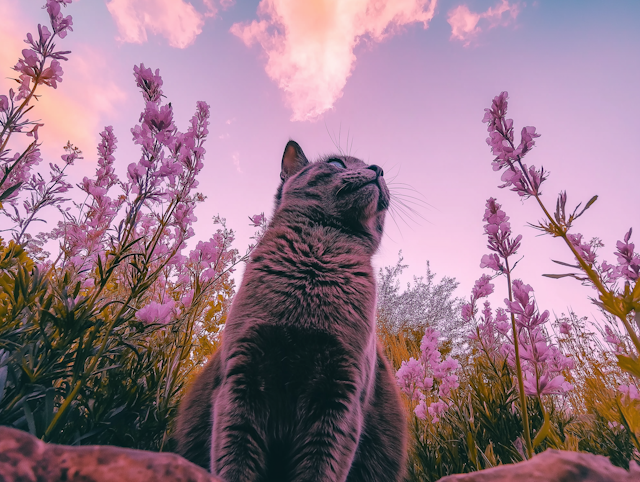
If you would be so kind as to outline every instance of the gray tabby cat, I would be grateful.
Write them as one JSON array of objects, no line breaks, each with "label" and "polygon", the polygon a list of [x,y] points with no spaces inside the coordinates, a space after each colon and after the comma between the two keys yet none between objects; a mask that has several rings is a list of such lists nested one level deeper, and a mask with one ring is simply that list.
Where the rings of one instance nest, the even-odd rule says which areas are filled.
[{"label": "gray tabby cat", "polygon": [[333,482],[398,481],[403,478],[406,459],[406,422],[394,375],[378,344],[375,331],[376,284],[371,259],[380,244],[384,220],[390,199],[381,168],[349,156],[335,156],[309,163],[297,142],[288,142],[281,163],[281,184],[276,194],[275,211],[267,231],[253,252],[226,323],[222,346],[197,377],[180,408],[177,431],[178,453],[228,481],[322,481]]}]

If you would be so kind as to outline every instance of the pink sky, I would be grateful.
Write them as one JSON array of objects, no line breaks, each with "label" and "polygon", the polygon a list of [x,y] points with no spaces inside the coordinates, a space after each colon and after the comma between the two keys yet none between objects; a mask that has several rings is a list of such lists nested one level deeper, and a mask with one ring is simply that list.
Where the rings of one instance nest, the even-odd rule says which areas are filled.
[{"label": "pink sky", "polygon": [[[65,11],[73,16],[74,30],[58,46],[73,52],[63,67],[65,73],[57,91],[47,89],[33,113],[46,124],[41,130],[45,160],[57,159],[69,139],[86,153],[71,175],[77,180],[94,172],[99,130],[112,124],[119,140],[116,167],[120,175],[138,155],[128,130],[137,122],[142,103],[131,74],[134,63],[160,69],[168,102],[172,101],[179,127],[184,128],[198,99],[210,103],[212,110],[210,135],[201,186],[208,199],[198,210],[197,238],[208,238],[213,229],[210,217],[219,212],[238,233],[238,248],[243,251],[253,231],[246,216],[263,211],[270,215],[283,147],[290,137],[299,142],[310,158],[341,149],[384,168],[387,179],[411,186],[422,201],[413,217],[388,218],[385,239],[375,262],[380,266],[394,263],[401,248],[409,267],[406,278],[423,274],[427,259],[436,273],[458,278],[458,296],[468,297],[472,284],[483,272],[478,263],[487,251],[482,226],[485,199],[496,196],[511,219],[514,232],[524,235],[516,276],[533,286],[540,307],[560,313],[571,306],[581,315],[598,314],[586,299],[595,292],[570,279],[550,280],[540,274],[564,272],[550,260],[572,261],[561,241],[541,236],[525,224],[542,218],[533,201],[521,202],[514,193],[498,189],[499,174],[492,171],[482,116],[494,96],[504,89],[510,92],[510,113],[517,129],[533,124],[542,135],[527,160],[552,172],[544,190],[547,205],[553,208],[558,191],[567,189],[571,205],[599,194],[599,200],[574,226],[589,239],[597,235],[605,244],[601,256],[613,263],[615,243],[631,226],[636,229],[632,238],[640,247],[640,155],[636,143],[640,129],[640,39],[638,2],[471,0],[467,1],[407,0],[380,2],[369,0],[271,0],[234,2],[230,0],[75,0]],[[26,34],[48,19],[37,1],[0,0],[0,91],[6,92]],[[504,298],[504,281],[497,279],[494,303]]]}]

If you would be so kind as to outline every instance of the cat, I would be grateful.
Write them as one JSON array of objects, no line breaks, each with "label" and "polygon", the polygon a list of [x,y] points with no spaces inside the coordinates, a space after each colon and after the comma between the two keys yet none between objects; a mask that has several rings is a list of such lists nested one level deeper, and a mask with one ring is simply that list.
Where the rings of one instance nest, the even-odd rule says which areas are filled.
[{"label": "cat", "polygon": [[274,213],[267,230],[252,253],[226,323],[221,347],[200,372],[179,408],[176,438],[179,454],[229,482],[262,481],[392,482],[403,480],[406,462],[407,424],[394,374],[377,340],[375,329],[376,284],[371,259],[380,244],[390,196],[381,168],[349,156],[331,156],[310,163],[297,143],[288,141],[281,162],[281,182],[276,195]]}]

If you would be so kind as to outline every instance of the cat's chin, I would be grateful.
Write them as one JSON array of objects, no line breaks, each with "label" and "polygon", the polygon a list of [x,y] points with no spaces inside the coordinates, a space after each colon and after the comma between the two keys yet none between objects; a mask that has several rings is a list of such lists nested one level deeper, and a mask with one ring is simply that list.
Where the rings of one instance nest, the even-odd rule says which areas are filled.
[{"label": "cat's chin", "polygon": [[363,201],[362,205],[366,206],[363,210],[367,218],[373,217],[387,210],[389,203],[389,197],[385,191],[385,187],[379,185],[377,181],[371,181],[359,189],[358,193]]}]

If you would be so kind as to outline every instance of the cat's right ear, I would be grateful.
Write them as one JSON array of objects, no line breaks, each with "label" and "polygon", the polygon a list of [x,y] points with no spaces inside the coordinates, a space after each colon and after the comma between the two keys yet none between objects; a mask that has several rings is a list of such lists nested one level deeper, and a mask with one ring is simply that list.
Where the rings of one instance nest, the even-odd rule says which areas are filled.
[{"label": "cat's right ear", "polygon": [[299,144],[292,140],[290,140],[287,144],[284,151],[281,164],[281,169],[280,178],[284,181],[299,171],[304,167],[309,164],[309,162],[303,152]]}]

